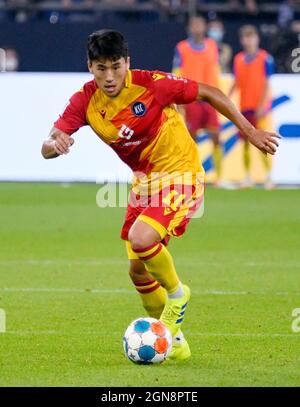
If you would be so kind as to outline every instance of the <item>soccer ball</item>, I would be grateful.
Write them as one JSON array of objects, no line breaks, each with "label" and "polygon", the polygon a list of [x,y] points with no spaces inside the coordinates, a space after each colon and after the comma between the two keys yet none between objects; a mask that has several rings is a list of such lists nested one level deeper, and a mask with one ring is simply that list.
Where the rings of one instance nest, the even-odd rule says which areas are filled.
[{"label": "soccer ball", "polygon": [[160,321],[154,318],[147,317],[135,320],[129,325],[125,332],[123,339],[123,345],[125,354],[129,359],[129,360],[139,364],[151,364],[163,362],[169,354],[172,348],[172,336],[168,328]]}]

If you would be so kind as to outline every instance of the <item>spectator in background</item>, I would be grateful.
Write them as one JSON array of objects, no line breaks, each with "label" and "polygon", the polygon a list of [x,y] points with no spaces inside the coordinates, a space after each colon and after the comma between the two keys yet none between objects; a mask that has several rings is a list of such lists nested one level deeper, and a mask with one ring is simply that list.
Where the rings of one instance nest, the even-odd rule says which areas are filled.
[{"label": "spectator in background", "polygon": [[[95,1],[93,0],[62,0],[62,3],[64,7],[64,19],[68,20],[69,21],[88,21],[93,20],[94,11],[93,8]],[[77,5],[81,5],[85,8],[80,10],[78,9],[71,8]],[[51,20],[50,18],[50,22],[52,22]]]},{"label": "spectator in background", "polygon": [[18,71],[19,67],[19,57],[17,52],[14,48],[10,47],[1,47],[0,50],[0,71],[3,72],[13,72]]},{"label": "spectator in background", "polygon": [[2,48],[0,48],[0,72],[5,72],[6,68],[6,54],[4,49]]},{"label": "spectator in background", "polygon": [[292,31],[298,34],[300,33],[300,19],[298,20],[294,20],[291,25],[291,27]]},{"label": "spectator in background", "polygon": [[[0,11],[0,21],[6,19],[7,15],[7,12],[5,10],[1,9]],[[0,0],[0,4],[1,8],[4,6],[5,6],[6,2],[5,0]]]},{"label": "spectator in background", "polygon": [[153,4],[158,6],[166,15],[180,17],[183,21],[184,17],[184,10],[187,11],[188,5],[189,0],[152,0]]},{"label": "spectator in background", "polygon": [[280,73],[294,73],[293,68],[293,63],[294,57],[292,53],[294,49],[295,49],[300,47],[300,20],[295,20],[289,24],[289,27],[280,29],[270,37],[270,51],[274,57],[276,62],[277,72]]},{"label": "spectator in background", "polygon": [[104,4],[116,6],[114,5],[134,5],[139,1],[135,0],[102,0],[103,5]]},{"label": "spectator in background", "polygon": [[[251,25],[245,25],[240,30],[240,40],[243,50],[234,57],[233,71],[235,78],[231,89],[229,93],[229,98],[236,88],[240,94],[240,109],[243,114],[253,126],[262,129],[264,125],[262,120],[270,110],[271,104],[270,77],[274,71],[274,64],[273,57],[264,50],[259,48],[259,43],[260,39],[256,27]],[[249,187],[253,184],[250,175],[250,158],[249,143],[239,134],[244,143],[244,167],[246,172],[246,176],[242,186]],[[263,161],[267,174],[265,186],[269,190],[272,186],[270,178],[271,164],[267,156],[262,154]]]},{"label": "spectator in background", "polygon": [[278,25],[283,28],[288,26],[291,21],[293,20],[295,12],[294,7],[294,1],[292,0],[288,0],[282,2],[279,7],[278,16]]},{"label": "spectator in background", "polygon": [[300,45],[300,20],[294,20],[291,24],[291,29],[293,33],[295,33],[298,40],[298,45]]},{"label": "spectator in background", "polygon": [[[190,18],[188,25],[188,31],[189,37],[176,45],[173,63],[173,72],[177,75],[188,78],[207,85],[218,87],[220,74],[218,46],[214,40],[206,37],[207,27],[207,21],[201,16],[195,16]],[[196,139],[197,133],[200,129],[205,129],[213,142],[214,148],[213,153],[216,176],[215,184],[219,185],[220,181],[222,156],[219,139],[220,125],[216,110],[205,101],[196,101],[185,106],[181,111],[186,121],[189,130],[192,137]]]},{"label": "spectator in background", "polygon": [[248,12],[252,14],[256,14],[258,11],[256,0],[246,0],[241,2],[240,0],[229,0],[229,6],[232,8],[240,7],[241,5],[245,7]]},{"label": "spectator in background", "polygon": [[26,22],[31,19],[35,17],[36,12],[31,10],[30,10],[29,6],[32,4],[32,0],[7,0],[7,5],[11,6],[16,8],[9,13],[12,17],[15,22],[22,23]]},{"label": "spectator in background", "polygon": [[219,54],[219,59],[221,70],[224,74],[225,73],[231,72],[232,48],[229,44],[223,42],[223,38],[225,33],[224,25],[222,21],[218,19],[216,19],[209,22],[208,27],[208,37],[216,41],[218,46]]},{"label": "spectator in background", "polygon": [[[44,20],[48,20],[51,24],[55,24],[68,21],[77,22],[87,22],[94,21],[94,11],[93,7],[96,2],[93,0],[55,0],[48,4],[50,6],[41,11],[40,14]],[[58,5],[58,7],[55,6]]]}]

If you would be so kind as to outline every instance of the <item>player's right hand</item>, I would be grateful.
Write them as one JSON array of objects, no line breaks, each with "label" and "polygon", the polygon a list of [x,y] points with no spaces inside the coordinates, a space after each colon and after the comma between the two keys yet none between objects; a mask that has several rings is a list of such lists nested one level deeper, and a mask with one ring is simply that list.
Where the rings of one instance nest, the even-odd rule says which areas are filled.
[{"label": "player's right hand", "polygon": [[53,143],[53,147],[56,153],[56,154],[60,155],[64,154],[68,154],[70,150],[69,149],[74,143],[74,139],[68,135],[64,133],[59,133],[61,134],[57,135]]},{"label": "player's right hand", "polygon": [[248,134],[248,140],[265,154],[269,154],[274,155],[276,152],[278,145],[279,147],[279,143],[278,141],[281,137],[280,135],[274,132],[270,132],[259,129],[254,128],[251,133]]}]

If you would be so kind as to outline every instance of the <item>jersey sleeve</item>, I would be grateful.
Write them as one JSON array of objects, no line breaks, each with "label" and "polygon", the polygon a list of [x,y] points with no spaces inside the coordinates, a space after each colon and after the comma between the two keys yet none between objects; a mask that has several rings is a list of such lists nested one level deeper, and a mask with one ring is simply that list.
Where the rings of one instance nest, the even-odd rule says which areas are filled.
[{"label": "jersey sleeve", "polygon": [[177,46],[175,48],[173,60],[172,71],[173,74],[178,75],[180,74],[180,70],[182,65],[182,57],[180,52]]},{"label": "jersey sleeve", "polygon": [[154,89],[156,100],[164,106],[167,106],[173,104],[185,104],[193,102],[197,99],[198,91],[198,82],[184,78],[178,77],[174,75],[166,73],[157,72],[152,74]]},{"label": "jersey sleeve", "polygon": [[273,74],[275,70],[275,65],[273,57],[269,54],[268,54],[265,60],[265,71],[266,77],[270,77]]},{"label": "jersey sleeve", "polygon": [[79,91],[74,94],[70,99],[64,111],[54,123],[54,127],[70,135],[76,132],[81,126],[87,125],[85,107],[84,108],[83,92]]}]

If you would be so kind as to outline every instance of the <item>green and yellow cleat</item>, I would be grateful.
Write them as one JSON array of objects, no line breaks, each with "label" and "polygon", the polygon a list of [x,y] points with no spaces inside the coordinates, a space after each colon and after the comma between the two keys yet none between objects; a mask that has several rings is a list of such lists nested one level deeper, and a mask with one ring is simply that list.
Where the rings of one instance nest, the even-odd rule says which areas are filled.
[{"label": "green and yellow cleat", "polygon": [[160,321],[165,324],[170,331],[173,337],[176,337],[179,331],[181,325],[183,321],[187,305],[190,298],[190,290],[188,286],[184,285],[183,286],[184,295],[180,298],[172,299],[168,298],[163,311],[160,318]]},{"label": "green and yellow cleat", "polygon": [[190,348],[188,343],[184,337],[182,332],[180,331],[179,330],[178,336],[174,338],[173,339],[173,343],[171,352],[167,359],[168,360],[177,360],[182,361],[186,360],[191,357],[191,353]]}]

